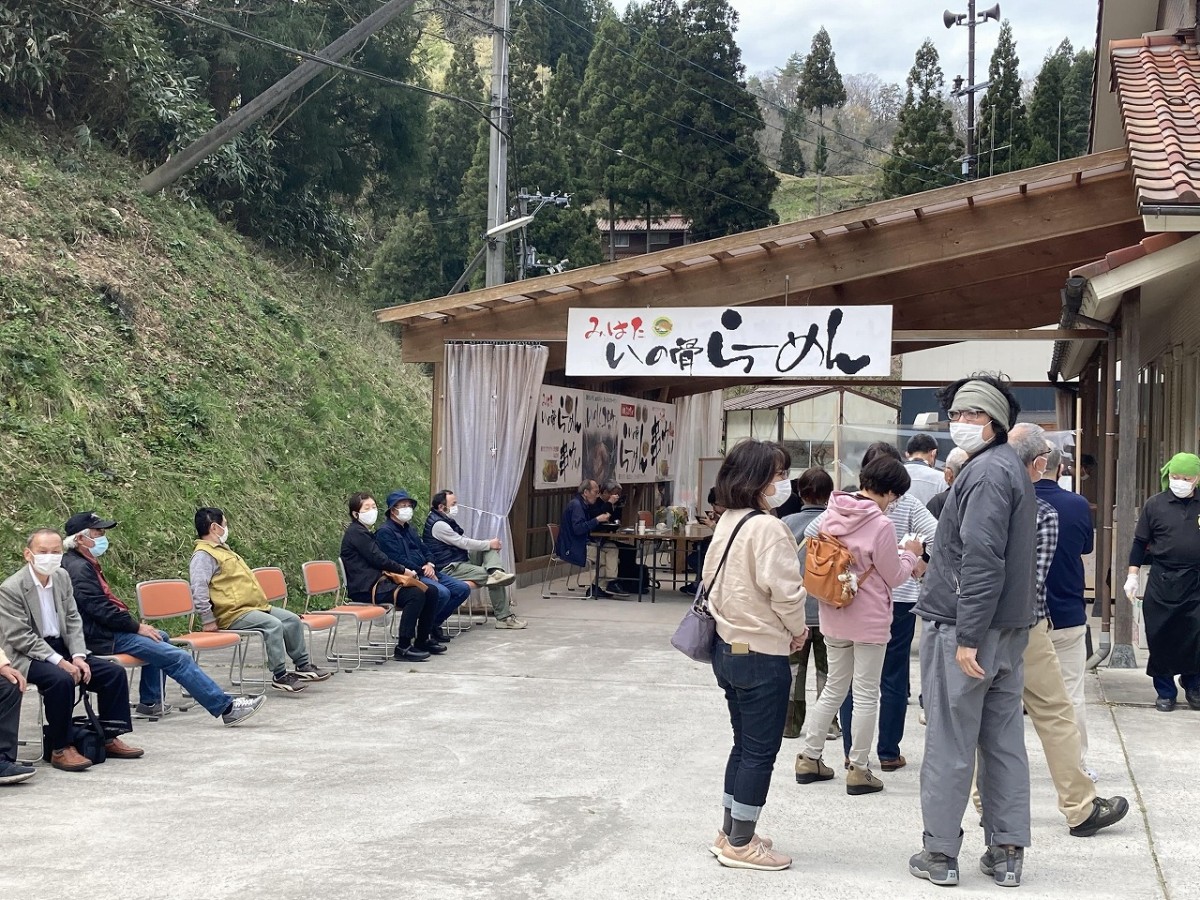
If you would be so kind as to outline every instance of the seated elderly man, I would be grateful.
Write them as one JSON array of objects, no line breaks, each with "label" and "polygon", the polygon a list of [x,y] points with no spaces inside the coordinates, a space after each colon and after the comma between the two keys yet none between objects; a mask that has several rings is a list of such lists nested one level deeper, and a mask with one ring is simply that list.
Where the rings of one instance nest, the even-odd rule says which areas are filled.
[{"label": "seated elderly man", "polygon": [[122,667],[102,659],[89,658],[69,576],[61,567],[63,546],[61,534],[51,528],[41,528],[29,535],[23,555],[27,565],[0,584],[0,632],[3,636],[3,650],[19,673],[38,688],[43,700],[47,722],[45,730],[51,765],[65,771],[83,771],[93,764],[69,741],[77,685],[97,695],[100,719],[104,730],[107,757],[133,760],[144,755],[144,751],[124,743],[119,736],[132,731],[126,674]]},{"label": "seated elderly man", "polygon": [[258,710],[265,698],[232,697],[203,672],[189,652],[170,643],[167,633],[139,621],[113,592],[105,578],[99,559],[109,548],[108,532],[119,524],[89,511],[73,515],[66,523],[63,564],[70,577],[88,648],[92,653],[100,655],[128,654],[143,661],[140,677],[138,715],[148,717],[162,716],[171,709],[163,700],[163,678],[166,674],[184,687],[190,695],[214,717],[220,717],[226,726],[239,725]]},{"label": "seated elderly man", "polygon": [[18,733],[22,696],[26,688],[26,681],[22,673],[11,665],[4,651],[0,648],[0,786],[20,783],[33,777],[37,773],[34,768],[17,762]]},{"label": "seated elderly man", "polygon": [[[194,607],[201,617],[204,631],[233,630],[253,630],[263,633],[267,665],[272,674],[271,688],[288,693],[297,693],[305,689],[307,683],[327,680],[332,674],[313,665],[309,657],[300,618],[289,610],[271,605],[253,572],[242,557],[228,547],[227,543],[230,532],[225,516],[219,508],[200,508],[195,515],[196,540],[189,566],[189,578]],[[292,672],[287,671],[286,662],[289,656],[295,666]]]},{"label": "seated elderly man", "polygon": [[456,495],[451,491],[443,490],[434,495],[423,533],[423,542],[436,570],[455,579],[487,586],[496,621],[495,627],[503,629],[525,629],[528,623],[517,618],[511,609],[506,588],[515,581],[515,576],[505,571],[499,553],[501,542],[497,537],[486,540],[469,538],[457,522],[458,508]]}]

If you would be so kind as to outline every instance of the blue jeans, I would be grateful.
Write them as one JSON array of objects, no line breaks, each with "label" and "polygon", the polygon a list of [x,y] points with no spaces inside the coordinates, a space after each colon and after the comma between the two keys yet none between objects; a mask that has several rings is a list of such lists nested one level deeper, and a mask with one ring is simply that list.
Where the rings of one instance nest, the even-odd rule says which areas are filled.
[{"label": "blue jeans", "polygon": [[[877,757],[881,761],[898,759],[900,755],[900,743],[903,737],[910,687],[910,675],[911,647],[915,632],[914,604],[894,604],[890,639],[887,645],[880,680],[880,698],[878,728]],[[850,750],[854,694],[850,693],[840,709],[840,723],[843,730],[843,742],[846,756]]]},{"label": "blue jeans", "polygon": [[439,572],[434,580],[421,575],[420,579],[429,589],[436,599],[433,620],[434,627],[442,625],[448,617],[452,614],[468,599],[471,589],[466,583],[443,572]]},{"label": "blue jeans", "polygon": [[157,641],[137,633],[119,633],[114,636],[114,651],[137,657],[145,663],[140,675],[139,701],[147,705],[154,705],[162,700],[162,677],[163,673],[178,683],[202,706],[213,716],[220,716],[229,706],[233,699],[199,667],[189,652],[168,642],[166,632],[159,631],[163,641]]},{"label": "blue jeans", "polygon": [[[1158,698],[1176,700],[1178,693],[1174,677],[1154,676],[1153,682]],[[1200,690],[1200,674],[1189,673],[1179,675],[1179,681],[1183,686],[1185,691],[1193,691]]]},{"label": "blue jeans", "polygon": [[717,683],[725,692],[733,733],[733,744],[727,763],[724,782],[724,804],[739,821],[757,821],[768,794],[775,760],[782,743],[792,678],[788,657],[757,653],[733,654],[730,645],[718,637],[714,646],[712,666]]}]

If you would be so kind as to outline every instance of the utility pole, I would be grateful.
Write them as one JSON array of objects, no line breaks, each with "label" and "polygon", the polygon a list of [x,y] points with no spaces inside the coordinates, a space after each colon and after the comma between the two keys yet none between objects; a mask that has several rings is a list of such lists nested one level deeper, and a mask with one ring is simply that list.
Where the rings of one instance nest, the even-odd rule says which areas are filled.
[{"label": "utility pole", "polygon": [[[507,165],[509,116],[508,118],[508,40],[510,0],[494,0],[490,120],[487,230],[491,231],[504,223],[507,217]],[[488,287],[505,283],[504,247],[506,243],[505,236],[501,235],[487,244],[485,283]]]},{"label": "utility pole", "polygon": [[968,179],[976,177],[975,156],[976,144],[975,123],[975,92],[986,89],[987,83],[976,85],[975,80],[975,29],[977,25],[992,19],[999,21],[1000,8],[998,3],[976,16],[976,0],[968,0],[968,11],[963,15],[946,10],[943,14],[943,23],[947,29],[959,25],[967,27],[969,32],[968,61],[968,73],[966,86],[962,85],[961,76],[955,79],[955,89],[951,96],[967,95],[968,100],[967,115],[966,154],[963,166],[963,175]]},{"label": "utility pole", "polygon": [[[146,194],[152,194],[168,186],[192,169],[221,146],[254,124],[328,67],[325,63],[307,59],[289,74],[255,97],[241,108],[140,180],[139,186]],[[414,4],[416,0],[391,0],[316,54],[325,60],[338,61]]]}]

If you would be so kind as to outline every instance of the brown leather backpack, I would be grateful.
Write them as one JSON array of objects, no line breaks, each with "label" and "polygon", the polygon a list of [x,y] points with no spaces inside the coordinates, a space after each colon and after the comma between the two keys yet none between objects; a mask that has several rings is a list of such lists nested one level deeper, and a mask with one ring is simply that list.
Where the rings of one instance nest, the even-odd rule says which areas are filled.
[{"label": "brown leather backpack", "polygon": [[[803,584],[807,592],[822,602],[840,609],[850,606],[855,594],[854,583],[850,576],[855,564],[854,556],[844,544],[834,536],[822,532],[806,540],[806,556]],[[872,565],[858,580],[859,586],[875,570]]]}]

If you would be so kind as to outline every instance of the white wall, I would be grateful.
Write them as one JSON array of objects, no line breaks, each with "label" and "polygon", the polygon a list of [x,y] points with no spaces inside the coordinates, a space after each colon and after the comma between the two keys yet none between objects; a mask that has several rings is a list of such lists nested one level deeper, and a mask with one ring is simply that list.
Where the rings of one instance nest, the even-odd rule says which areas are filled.
[{"label": "white wall", "polygon": [[902,354],[902,376],[906,381],[944,383],[948,372],[967,373],[982,371],[1002,372],[1015,382],[1031,382],[1041,385],[1046,383],[1054,345],[1052,340],[1036,341],[970,341]]}]

